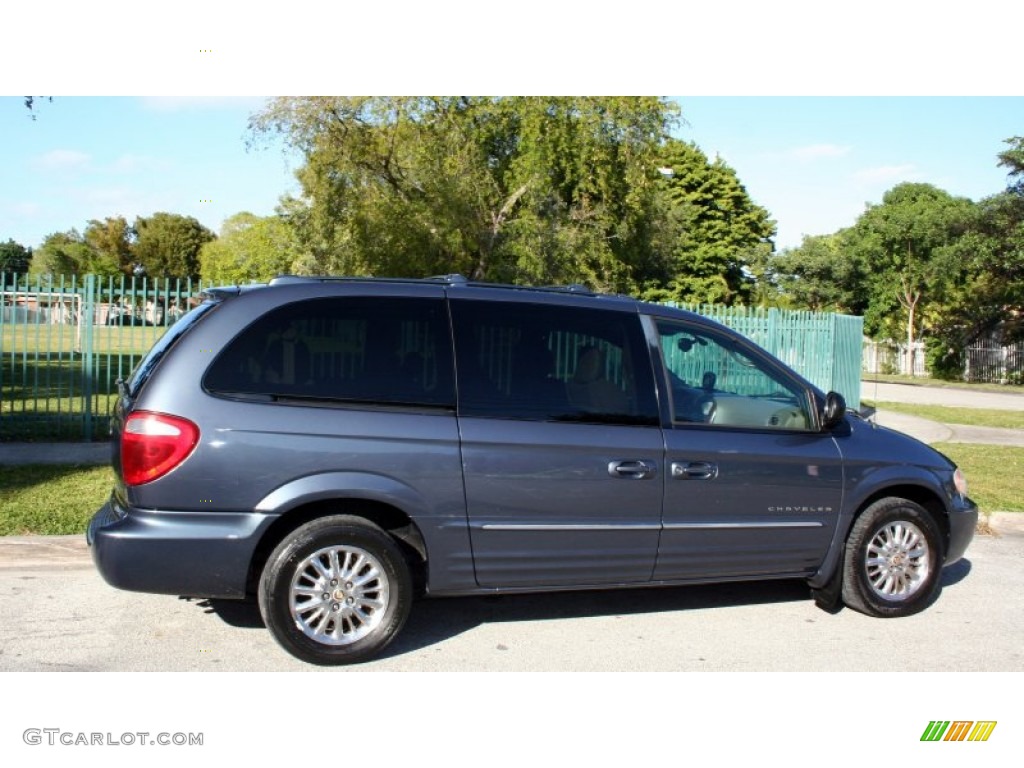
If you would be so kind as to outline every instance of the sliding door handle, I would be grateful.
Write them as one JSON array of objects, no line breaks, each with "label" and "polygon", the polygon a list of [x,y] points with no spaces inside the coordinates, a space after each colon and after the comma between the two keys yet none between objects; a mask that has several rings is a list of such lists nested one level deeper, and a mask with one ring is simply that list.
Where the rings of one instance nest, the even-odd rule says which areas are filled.
[{"label": "sliding door handle", "polygon": [[613,477],[631,479],[650,479],[655,477],[657,473],[657,466],[653,461],[639,460],[629,460],[625,461],[616,461],[608,463],[608,473]]},{"label": "sliding door handle", "polygon": [[686,479],[714,479],[718,474],[718,469],[717,465],[707,462],[688,462],[686,463],[674,462],[671,465],[671,474],[673,478]]}]

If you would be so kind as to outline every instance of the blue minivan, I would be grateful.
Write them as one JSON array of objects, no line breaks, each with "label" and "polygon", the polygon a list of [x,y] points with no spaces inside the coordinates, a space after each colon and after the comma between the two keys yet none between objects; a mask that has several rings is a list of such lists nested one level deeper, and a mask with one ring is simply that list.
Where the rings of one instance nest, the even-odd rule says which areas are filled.
[{"label": "blue minivan", "polygon": [[474,283],[456,275],[424,280],[280,277],[265,285],[212,289],[159,340],[120,389],[112,427],[115,488],[87,531],[95,562],[108,583],[127,590],[222,598],[257,597],[265,623],[285,650],[311,663],[341,664],[364,660],[381,651],[401,630],[415,597],[686,584],[759,579],[804,578],[823,607],[848,606],[873,616],[896,617],[916,613],[936,599],[941,568],[961,558],[972,538],[978,514],[961,473],[944,455],[911,438],[864,421],[835,393],[825,394],[753,343],[715,322],[681,310],[569,287],[544,289]]}]

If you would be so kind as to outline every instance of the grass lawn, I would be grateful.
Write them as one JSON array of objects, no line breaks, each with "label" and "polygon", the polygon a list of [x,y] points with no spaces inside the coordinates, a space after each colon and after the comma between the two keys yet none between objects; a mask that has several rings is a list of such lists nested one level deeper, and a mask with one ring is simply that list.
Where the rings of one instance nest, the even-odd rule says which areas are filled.
[{"label": "grass lawn", "polygon": [[951,443],[936,443],[934,447],[946,455],[960,467],[967,477],[969,495],[979,506],[983,514],[995,512],[1024,512],[1024,448],[1003,446]]},{"label": "grass lawn", "polygon": [[106,435],[111,404],[116,398],[116,378],[126,378],[151,345],[167,329],[156,326],[135,327],[97,326],[91,328],[94,351],[88,369],[80,351],[77,326],[0,324],[0,441],[80,440],[87,436],[84,415],[87,408],[86,389],[91,392],[88,408],[92,415],[91,438],[101,438]]},{"label": "grass lawn", "polygon": [[107,499],[113,484],[113,473],[109,466],[18,465],[0,467],[0,535],[25,535],[29,534],[52,535],[84,533],[88,520]]},{"label": "grass lawn", "polygon": [[913,415],[942,423],[1005,428],[1024,429],[1024,411],[1014,411],[995,409],[984,409],[886,402],[870,403],[879,410],[885,410]]}]

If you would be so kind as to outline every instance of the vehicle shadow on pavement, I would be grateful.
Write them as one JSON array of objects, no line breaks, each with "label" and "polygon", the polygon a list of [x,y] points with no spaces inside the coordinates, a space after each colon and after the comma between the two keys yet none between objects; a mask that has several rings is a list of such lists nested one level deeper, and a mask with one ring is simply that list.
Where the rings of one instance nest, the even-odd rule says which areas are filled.
[{"label": "vehicle shadow on pavement", "polygon": [[941,587],[944,588],[957,584],[967,577],[972,569],[972,564],[970,560],[966,558],[962,558],[961,560],[943,569],[940,580]]},{"label": "vehicle shadow on pavement", "polygon": [[420,601],[416,604],[405,628],[393,644],[384,651],[381,658],[403,654],[443,641],[482,624],[508,622],[546,621],[604,616],[609,617],[733,607],[738,606],[807,601],[810,597],[808,588],[802,580],[627,589],[437,599]]},{"label": "vehicle shadow on pavement", "polygon": [[229,626],[248,629],[264,629],[266,624],[263,622],[256,600],[236,600],[205,598],[182,597],[178,599],[194,604],[202,609],[204,613],[216,615]]},{"label": "vehicle shadow on pavement", "polygon": [[[480,625],[492,623],[542,621],[728,608],[778,603],[812,602],[809,590],[804,580],[788,580],[647,588],[426,599],[416,601],[405,627],[396,639],[378,658],[383,659],[419,650],[458,636]],[[180,598],[193,603],[206,613],[215,615],[230,626],[245,629],[261,629],[265,627],[256,602],[216,599]],[[950,587],[965,579],[972,567],[969,560],[964,559],[942,571],[941,588]]]},{"label": "vehicle shadow on pavement", "polygon": [[[400,655],[439,643],[486,623],[537,621],[684,611],[776,603],[810,601],[808,586],[801,580],[763,581],[672,587],[626,589],[423,599],[415,602],[405,628],[379,658]],[[206,613],[215,615],[230,626],[249,629],[265,627],[255,601],[185,598]]]}]

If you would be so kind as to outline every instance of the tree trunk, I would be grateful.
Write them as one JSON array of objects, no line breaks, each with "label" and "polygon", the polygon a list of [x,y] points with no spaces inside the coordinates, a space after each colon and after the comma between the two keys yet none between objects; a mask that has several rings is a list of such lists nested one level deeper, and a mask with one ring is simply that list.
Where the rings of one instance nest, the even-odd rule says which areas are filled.
[{"label": "tree trunk", "polygon": [[914,346],[915,340],[915,313],[917,300],[907,303],[908,314],[907,333],[907,362],[908,372],[911,377],[915,377],[915,350]]}]

